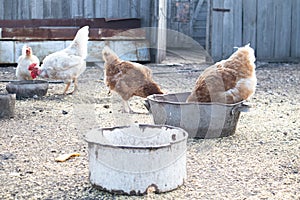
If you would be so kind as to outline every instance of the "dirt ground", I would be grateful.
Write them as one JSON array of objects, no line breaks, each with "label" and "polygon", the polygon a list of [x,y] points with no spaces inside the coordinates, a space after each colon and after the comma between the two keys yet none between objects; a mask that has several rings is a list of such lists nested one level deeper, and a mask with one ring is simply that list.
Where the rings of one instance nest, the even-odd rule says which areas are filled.
[{"label": "dirt ground", "polygon": [[[88,153],[87,144],[84,139],[84,135],[90,130],[99,127],[106,127],[117,126],[134,123],[153,123],[152,119],[143,105],[143,99],[136,97],[130,100],[131,108],[141,114],[121,114],[121,101],[117,95],[107,95],[108,90],[102,81],[103,71],[101,64],[89,66],[79,80],[79,93],[75,95],[62,96],[64,84],[50,84],[47,95],[41,98],[16,101],[16,111],[14,119],[0,119],[0,199],[300,199],[300,77],[300,64],[275,64],[261,63],[257,69],[258,84],[256,94],[249,101],[252,106],[250,112],[242,113],[235,134],[225,138],[198,140],[189,139],[187,154],[187,169],[188,177],[184,185],[173,191],[161,194],[150,194],[142,197],[115,195],[97,190],[89,184]],[[154,73],[154,79],[159,82],[164,91],[170,93],[190,91],[200,73],[208,65],[185,63],[181,65],[160,65],[148,64]],[[1,67],[0,72],[1,80],[15,80],[15,67]],[[55,158],[63,153],[79,152],[80,156],[61,163],[55,162]],[[0,93],[5,93],[6,82],[0,82]]]}]

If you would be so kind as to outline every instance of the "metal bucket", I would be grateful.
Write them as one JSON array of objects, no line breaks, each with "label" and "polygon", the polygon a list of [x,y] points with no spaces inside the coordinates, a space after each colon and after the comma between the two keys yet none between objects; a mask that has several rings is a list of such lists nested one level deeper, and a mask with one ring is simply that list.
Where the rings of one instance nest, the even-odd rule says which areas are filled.
[{"label": "metal bucket", "polygon": [[16,98],[19,99],[31,98],[35,96],[40,97],[46,95],[48,89],[48,85],[49,85],[48,81],[40,80],[26,80],[22,81],[15,81],[11,82],[6,85],[6,90],[10,93],[16,94]]},{"label": "metal bucket", "polygon": [[214,138],[230,136],[234,134],[241,111],[249,111],[249,106],[245,102],[241,102],[234,104],[208,103],[186,103],[186,99],[191,94],[187,91],[186,93],[164,94],[162,95],[158,94],[152,95],[147,98],[148,109],[152,113],[153,119],[155,124],[165,125],[169,125],[182,128],[188,132],[190,138],[198,138],[202,139],[207,138]]},{"label": "metal bucket", "polygon": [[84,138],[88,142],[89,156],[89,176],[91,184],[99,189],[113,193],[121,194],[138,195],[146,194],[149,190],[153,190],[157,193],[169,191],[174,189],[183,184],[186,177],[186,158],[187,140],[188,134],[184,130],[175,127],[139,124],[135,124],[130,126],[97,129],[90,131]]},{"label": "metal bucket", "polygon": [[16,95],[14,94],[0,94],[0,118],[13,118],[15,114],[15,105]]}]

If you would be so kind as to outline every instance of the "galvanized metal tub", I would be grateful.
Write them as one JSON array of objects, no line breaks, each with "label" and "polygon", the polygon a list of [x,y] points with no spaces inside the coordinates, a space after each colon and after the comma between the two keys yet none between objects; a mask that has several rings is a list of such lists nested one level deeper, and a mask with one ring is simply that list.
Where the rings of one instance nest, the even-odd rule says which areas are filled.
[{"label": "galvanized metal tub", "polygon": [[15,81],[11,82],[6,85],[6,90],[10,93],[16,94],[16,98],[18,99],[31,98],[36,96],[39,97],[46,95],[48,89],[48,85],[49,85],[48,81],[40,80],[26,80],[22,81]]},{"label": "galvanized metal tub", "polygon": [[158,94],[152,95],[147,97],[148,108],[152,114],[153,118],[155,124],[165,125],[169,125],[182,128],[188,132],[190,138],[198,138],[202,139],[207,138],[214,138],[230,136],[234,134],[241,111],[248,111],[249,107],[245,102],[241,102],[234,104],[208,103],[186,103],[186,98],[190,95],[190,91],[185,93],[163,94],[162,95]]},{"label": "galvanized metal tub", "polygon": [[13,118],[15,114],[15,105],[16,95],[14,94],[0,94],[0,118]]},{"label": "galvanized metal tub", "polygon": [[102,190],[118,194],[141,195],[148,193],[149,190],[153,190],[157,193],[170,191],[182,185],[187,176],[186,171],[186,145],[188,136],[187,132],[179,128],[168,126],[164,126],[140,124],[136,124],[129,126],[97,129],[90,131],[84,138],[88,142],[89,156],[89,178],[92,185]]}]

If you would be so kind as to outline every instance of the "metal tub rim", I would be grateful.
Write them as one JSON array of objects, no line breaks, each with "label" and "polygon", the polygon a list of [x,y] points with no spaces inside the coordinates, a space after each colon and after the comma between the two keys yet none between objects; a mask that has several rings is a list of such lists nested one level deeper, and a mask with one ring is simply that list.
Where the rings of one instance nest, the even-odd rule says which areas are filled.
[{"label": "metal tub rim", "polygon": [[147,97],[147,100],[150,100],[161,103],[165,103],[177,105],[188,105],[192,104],[197,105],[213,105],[228,106],[232,107],[240,104],[246,101],[242,101],[232,104],[228,104],[216,102],[176,102],[168,100],[164,101],[165,100],[156,99],[156,97],[162,97],[172,95],[180,95],[189,94],[192,92],[180,92],[182,93],[178,93],[160,94],[154,94]]},{"label": "metal tub rim", "polygon": [[100,145],[104,147],[118,148],[127,149],[157,149],[169,147],[174,144],[179,143],[187,139],[188,137],[188,132],[182,128],[168,125],[145,124],[144,124],[134,124],[135,126],[149,128],[147,127],[154,128],[159,128],[174,129],[183,133],[183,137],[177,140],[162,144],[153,146],[145,146],[125,145],[120,145],[103,143],[102,141],[97,141],[97,142],[90,140],[92,139],[87,138],[96,131],[99,131],[99,133],[103,133],[103,131],[111,131],[115,129],[122,129],[129,128],[134,125],[117,126],[101,128],[97,128],[88,132],[84,137],[84,140],[89,143],[91,144],[95,144]]}]

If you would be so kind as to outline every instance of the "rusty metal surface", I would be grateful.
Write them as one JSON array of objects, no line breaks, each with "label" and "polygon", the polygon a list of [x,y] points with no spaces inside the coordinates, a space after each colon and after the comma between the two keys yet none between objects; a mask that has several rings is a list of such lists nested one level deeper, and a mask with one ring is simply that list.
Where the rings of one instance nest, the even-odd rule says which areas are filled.
[{"label": "rusty metal surface", "polygon": [[[0,35],[1,40],[31,40],[72,40],[76,34],[79,28],[2,28],[2,31],[0,32],[1,36]],[[89,40],[99,40],[112,39],[116,40],[121,39],[128,39],[132,40],[139,39],[146,39],[146,34],[144,30],[140,29],[126,30],[128,29],[111,29],[95,28],[91,28],[89,35]]]},{"label": "rusty metal surface", "polygon": [[147,40],[145,29],[140,29],[140,19],[135,18],[125,19],[115,19],[94,18],[90,19],[51,19],[43,20],[39,19],[27,20],[0,20],[0,52],[1,54],[0,63],[15,63],[18,57],[21,53],[20,50],[22,45],[26,44],[32,46],[35,55],[42,59],[48,54],[65,48],[74,37],[80,26],[86,25],[90,25],[89,42],[89,61],[97,62],[102,61],[101,53],[98,52],[105,44],[108,45],[118,46],[118,49],[126,50],[121,52],[120,53],[123,59],[135,61],[149,61],[150,57],[148,48],[149,44]]},{"label": "rusty metal surface", "polygon": [[117,19],[97,18],[91,18],[87,19],[42,19],[20,20],[0,20],[0,27],[5,28],[22,28],[28,27],[26,28],[32,27],[30,28],[45,27],[72,27],[76,28],[88,25],[92,28],[98,28],[121,29],[129,29],[140,28],[141,26],[141,19],[137,18],[123,18]]}]

